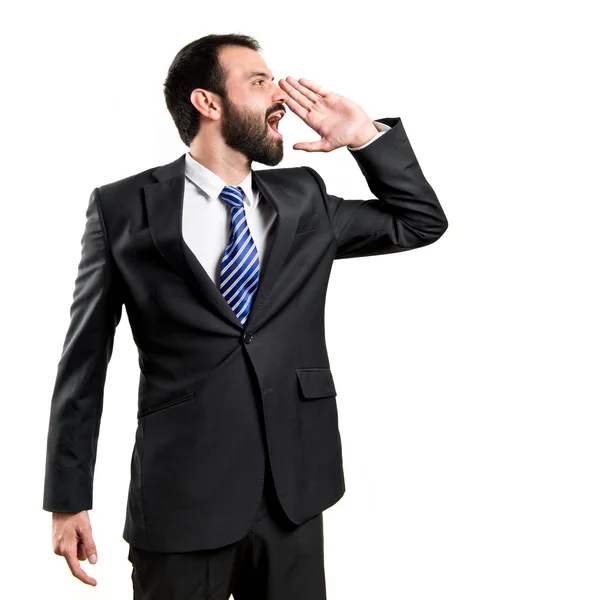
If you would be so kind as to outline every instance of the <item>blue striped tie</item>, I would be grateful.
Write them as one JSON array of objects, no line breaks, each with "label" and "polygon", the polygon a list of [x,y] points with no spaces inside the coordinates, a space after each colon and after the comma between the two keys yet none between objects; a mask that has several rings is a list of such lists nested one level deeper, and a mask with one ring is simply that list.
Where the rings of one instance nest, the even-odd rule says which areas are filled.
[{"label": "blue striped tie", "polygon": [[241,187],[225,186],[219,196],[231,209],[231,215],[229,231],[230,235],[229,242],[224,252],[221,264],[220,291],[242,324],[244,325],[250,311],[254,294],[258,286],[259,274],[259,256],[246,221],[246,217],[243,202],[243,191]]}]

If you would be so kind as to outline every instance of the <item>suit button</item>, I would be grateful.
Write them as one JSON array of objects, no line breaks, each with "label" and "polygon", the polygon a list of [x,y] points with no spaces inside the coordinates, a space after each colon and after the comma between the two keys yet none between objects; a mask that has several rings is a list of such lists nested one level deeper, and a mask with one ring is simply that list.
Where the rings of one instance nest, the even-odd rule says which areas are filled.
[{"label": "suit button", "polygon": [[243,338],[245,343],[248,344],[252,342],[253,338],[253,336],[249,334],[244,334]]}]

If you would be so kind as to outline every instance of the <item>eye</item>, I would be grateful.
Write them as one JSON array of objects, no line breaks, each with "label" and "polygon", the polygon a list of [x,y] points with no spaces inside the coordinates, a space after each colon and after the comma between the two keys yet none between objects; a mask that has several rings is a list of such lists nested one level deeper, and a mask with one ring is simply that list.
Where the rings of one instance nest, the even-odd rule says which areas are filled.
[{"label": "eye", "polygon": [[256,83],[260,82],[264,82],[266,80],[262,79],[260,80],[255,81],[253,85]]}]

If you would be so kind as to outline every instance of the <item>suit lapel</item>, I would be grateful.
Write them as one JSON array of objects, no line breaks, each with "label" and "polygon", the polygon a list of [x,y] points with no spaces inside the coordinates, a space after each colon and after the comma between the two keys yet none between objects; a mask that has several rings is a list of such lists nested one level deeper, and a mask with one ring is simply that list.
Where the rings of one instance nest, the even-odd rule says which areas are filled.
[{"label": "suit lapel", "polygon": [[245,325],[241,323],[211,278],[183,239],[182,230],[183,200],[185,185],[185,153],[173,162],[157,168],[153,173],[157,181],[144,186],[144,197],[147,211],[150,234],[157,249],[174,270],[180,275],[201,302],[209,305],[220,315],[241,329],[256,328],[265,318],[264,308],[284,263],[293,239],[300,213],[302,203],[280,184],[282,169],[273,169],[253,171],[253,178],[262,195],[274,208],[277,214],[272,242],[261,262],[259,284],[253,299],[251,311]]},{"label": "suit lapel", "polygon": [[[282,180],[282,169],[270,169],[266,170],[253,171],[253,177],[262,195],[274,208],[277,213],[275,225],[275,230],[271,245],[265,253],[265,264],[261,264],[260,271],[259,286],[253,299],[251,311],[246,322],[246,328],[256,329],[264,322],[266,313],[264,309],[282,269],[292,243],[301,212],[302,202],[294,193],[280,185],[277,180]],[[289,171],[286,178],[290,177]]]}]

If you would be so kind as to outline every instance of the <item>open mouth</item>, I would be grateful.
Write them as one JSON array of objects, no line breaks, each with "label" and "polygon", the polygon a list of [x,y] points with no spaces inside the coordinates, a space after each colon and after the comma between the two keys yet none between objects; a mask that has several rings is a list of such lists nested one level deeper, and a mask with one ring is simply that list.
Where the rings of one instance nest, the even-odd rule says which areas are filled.
[{"label": "open mouth", "polygon": [[270,129],[273,131],[280,137],[282,137],[282,134],[278,131],[278,127],[279,121],[283,118],[283,114],[281,113],[277,113],[273,115],[267,120]]}]

